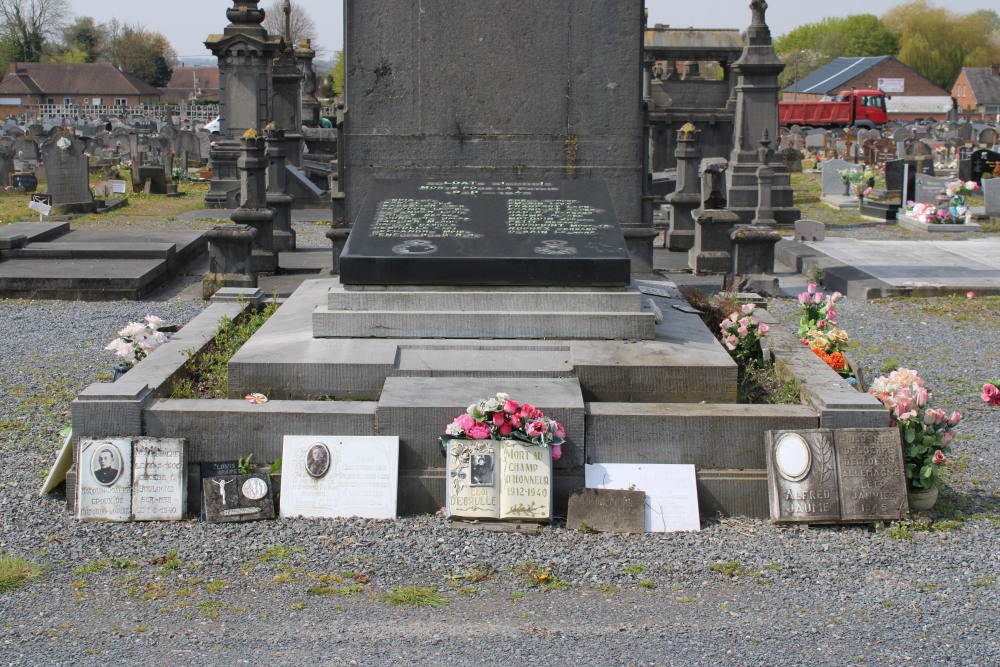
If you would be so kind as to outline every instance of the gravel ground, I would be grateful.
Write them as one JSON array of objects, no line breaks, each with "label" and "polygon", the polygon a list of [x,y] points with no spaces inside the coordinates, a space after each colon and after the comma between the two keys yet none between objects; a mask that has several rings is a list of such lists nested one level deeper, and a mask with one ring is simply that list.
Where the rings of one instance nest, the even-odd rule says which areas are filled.
[{"label": "gravel ground", "polygon": [[[979,401],[976,385],[1000,372],[995,324],[999,301],[984,298],[982,319],[956,318],[946,299],[843,303],[837,311],[854,340],[854,356],[871,378],[888,357],[896,357],[925,376],[940,406],[965,413],[937,512],[893,527],[780,527],[752,519],[708,520],[699,533],[656,535],[580,534],[555,525],[534,536],[449,528],[439,516],[404,517],[394,521],[290,520],[233,525],[182,523],[80,524],[67,515],[62,495],[38,498],[39,474],[53,463],[58,431],[67,424],[71,396],[109,372],[113,361],[103,346],[125,322],[153,313],[181,325],[202,309],[202,304],[171,299],[108,303],[0,301],[0,551],[44,565],[42,576],[12,592],[0,593],[0,665],[105,665],[340,664],[815,665],[1000,665],[998,553],[1000,542],[1000,454],[996,450],[1000,413]],[[444,598],[438,607],[392,606],[383,596],[402,586],[430,587]],[[542,590],[518,571],[545,565],[566,590]],[[771,305],[782,326],[794,327],[798,304],[785,299]]]}]

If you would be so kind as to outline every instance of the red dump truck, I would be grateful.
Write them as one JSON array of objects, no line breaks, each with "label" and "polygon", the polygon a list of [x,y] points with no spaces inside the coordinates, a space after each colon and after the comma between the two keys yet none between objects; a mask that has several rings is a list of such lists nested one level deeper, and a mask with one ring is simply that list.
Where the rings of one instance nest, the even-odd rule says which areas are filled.
[{"label": "red dump truck", "polygon": [[887,115],[884,92],[877,90],[844,90],[837,94],[833,101],[804,101],[779,103],[779,124],[786,127],[794,125],[818,127],[862,127],[871,129],[883,126],[887,121]]}]

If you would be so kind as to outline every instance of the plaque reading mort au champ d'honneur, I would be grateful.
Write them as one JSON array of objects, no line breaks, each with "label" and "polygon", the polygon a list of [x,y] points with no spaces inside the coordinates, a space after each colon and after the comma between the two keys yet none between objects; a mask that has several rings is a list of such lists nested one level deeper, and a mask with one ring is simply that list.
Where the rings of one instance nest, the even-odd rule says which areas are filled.
[{"label": "plaque reading mort au champ d'honneur", "polygon": [[630,259],[606,183],[600,180],[516,182],[465,180],[376,180],[369,191],[340,258],[340,280],[345,285],[459,285],[618,286],[629,284]]}]

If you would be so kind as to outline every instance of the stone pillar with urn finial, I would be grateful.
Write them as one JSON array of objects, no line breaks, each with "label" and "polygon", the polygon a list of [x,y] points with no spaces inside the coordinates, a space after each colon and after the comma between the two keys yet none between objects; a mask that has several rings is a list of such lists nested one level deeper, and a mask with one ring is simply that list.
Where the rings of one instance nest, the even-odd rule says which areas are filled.
[{"label": "stone pillar with urn finial", "polygon": [[266,172],[268,161],[265,155],[265,139],[254,130],[248,130],[241,141],[241,155],[238,161],[238,167],[241,173],[241,205],[231,213],[231,220],[238,225],[245,225],[255,230],[251,264],[256,274],[274,274],[278,269],[278,256],[274,249],[273,236],[273,223],[276,212],[267,205],[266,182]]},{"label": "stone pillar with urn finial", "polygon": [[699,141],[700,132],[692,123],[686,123],[677,131],[677,147],[675,151],[677,162],[677,181],[675,191],[665,198],[671,210],[671,222],[666,241],[668,249],[678,251],[687,251],[694,246],[695,224],[692,212],[701,206],[700,183],[698,172],[702,156]]},{"label": "stone pillar with urn finial", "polygon": [[758,205],[751,225],[736,225],[730,233],[732,243],[731,256],[731,269],[726,281],[729,286],[769,295],[778,295],[778,282],[774,274],[775,246],[782,236],[775,230],[774,210],[772,204],[772,191],[775,169],[769,165],[774,154],[769,135],[765,129],[759,142],[758,157],[760,165],[756,172],[758,183]]}]

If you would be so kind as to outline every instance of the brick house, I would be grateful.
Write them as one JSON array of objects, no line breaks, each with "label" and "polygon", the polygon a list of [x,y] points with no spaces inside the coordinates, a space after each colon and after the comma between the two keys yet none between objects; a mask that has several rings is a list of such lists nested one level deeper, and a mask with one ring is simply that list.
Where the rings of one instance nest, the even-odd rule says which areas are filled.
[{"label": "brick house", "polygon": [[11,63],[0,84],[0,113],[37,116],[39,109],[59,107],[66,113],[89,115],[111,108],[123,108],[158,104],[161,96],[160,90],[109,63]]},{"label": "brick house", "polygon": [[218,102],[220,93],[220,75],[218,66],[178,66],[173,69],[171,78],[166,87],[160,89],[162,96],[162,101],[166,103],[178,103],[195,101],[204,102],[209,101]]},{"label": "brick house", "polygon": [[974,120],[991,120],[1000,123],[1000,65],[995,64],[990,67],[970,68],[963,68],[959,74],[952,88],[952,96],[957,100],[959,112]]},{"label": "brick house", "polygon": [[886,94],[889,120],[945,119],[953,104],[950,93],[892,56],[838,58],[782,90],[784,100],[819,101],[846,89],[879,89]]}]

